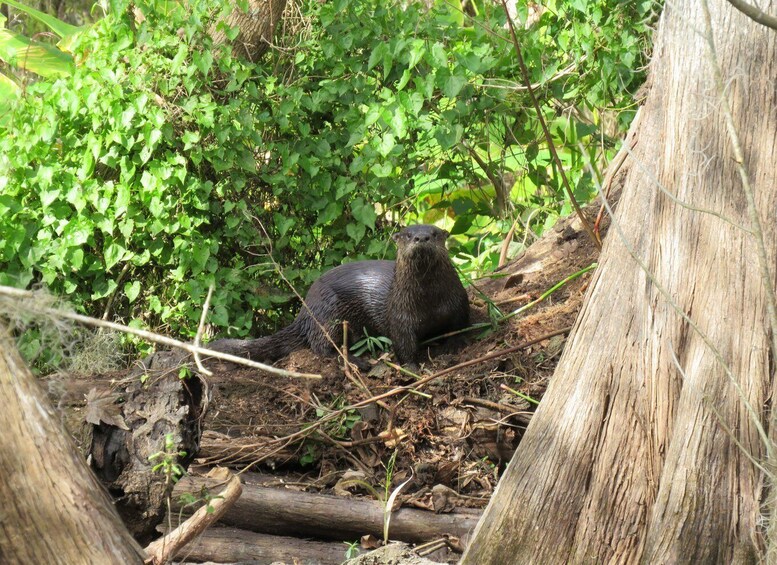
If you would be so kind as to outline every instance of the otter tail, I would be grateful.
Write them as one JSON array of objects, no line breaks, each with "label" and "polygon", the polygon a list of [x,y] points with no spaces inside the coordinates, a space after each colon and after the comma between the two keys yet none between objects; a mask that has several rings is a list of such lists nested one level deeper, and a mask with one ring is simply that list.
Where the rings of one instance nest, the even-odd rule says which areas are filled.
[{"label": "otter tail", "polygon": [[284,356],[297,349],[304,347],[306,343],[299,330],[297,319],[288,326],[272,335],[255,339],[218,339],[207,346],[211,349],[261,362],[272,362]]}]

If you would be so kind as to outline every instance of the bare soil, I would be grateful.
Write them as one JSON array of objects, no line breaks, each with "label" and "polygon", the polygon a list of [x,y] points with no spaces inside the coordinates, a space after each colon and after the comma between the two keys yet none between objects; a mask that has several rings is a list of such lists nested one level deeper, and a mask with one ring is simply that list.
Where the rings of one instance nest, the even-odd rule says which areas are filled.
[{"label": "bare soil", "polygon": [[[212,402],[204,423],[205,434],[200,464],[224,464],[266,472],[270,468],[319,491],[344,489],[365,491],[341,479],[355,472],[360,484],[367,483],[384,493],[387,475],[394,486],[413,476],[413,483],[405,491],[405,502],[432,508],[430,488],[441,483],[461,495],[455,506],[485,506],[501,472],[520,441],[526,425],[546,389],[564,347],[565,335],[545,339],[524,349],[456,369],[420,388],[416,394],[406,392],[345,414],[302,439],[289,442],[280,440],[315,422],[328,413],[414,382],[414,378],[384,364],[383,359],[373,361],[373,369],[362,377],[366,390],[347,377],[340,359],[319,357],[308,350],[297,351],[274,365],[288,369],[321,374],[322,380],[316,381],[275,377],[248,368],[223,369],[208,379],[212,387]],[[488,300],[506,314],[530,302],[559,282],[593,263],[599,252],[585,234],[571,226],[574,217],[561,222],[535,246],[492,276],[475,282],[469,290],[475,321],[488,321]],[[471,362],[573,325],[593,270],[559,288],[545,300],[494,328],[472,333],[462,348],[443,345],[432,347],[420,372],[422,377],[467,362]],[[540,249],[540,258],[531,250]]]}]

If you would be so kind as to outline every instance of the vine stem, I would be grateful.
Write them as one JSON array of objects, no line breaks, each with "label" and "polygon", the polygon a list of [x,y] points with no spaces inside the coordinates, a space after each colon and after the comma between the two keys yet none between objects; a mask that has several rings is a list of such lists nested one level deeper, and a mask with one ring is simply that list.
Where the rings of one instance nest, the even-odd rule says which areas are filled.
[{"label": "vine stem", "polygon": [[506,14],[508,25],[520,68],[525,87],[528,92],[542,128],[550,151],[556,164],[566,192],[582,224],[584,229],[593,242],[597,249],[601,250],[602,246],[601,240],[593,230],[591,226],[583,214],[582,210],[573,193],[560,158],[557,152],[547,125],[544,118],[537,98],[532,87],[529,74],[522,55],[522,51],[516,34],[514,25],[505,0],[501,0],[502,6]]}]

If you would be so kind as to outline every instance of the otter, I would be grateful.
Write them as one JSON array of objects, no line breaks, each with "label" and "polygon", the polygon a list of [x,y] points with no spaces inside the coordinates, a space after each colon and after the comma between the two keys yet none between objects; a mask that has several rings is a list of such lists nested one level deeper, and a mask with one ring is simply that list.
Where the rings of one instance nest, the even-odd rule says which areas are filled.
[{"label": "otter", "polygon": [[209,344],[213,349],[264,362],[274,361],[297,349],[307,346],[316,354],[329,355],[336,353],[331,341],[338,345],[342,343],[342,321],[348,321],[351,335],[360,336],[365,328],[369,335],[390,337],[395,355],[400,363],[415,363],[418,359],[421,341],[431,337],[467,327],[470,319],[468,297],[450,260],[445,243],[450,233],[431,225],[413,225],[405,228],[392,237],[398,248],[396,261],[368,260],[344,264],[324,273],[309,289],[302,309],[291,324],[273,335],[254,339],[221,339]]}]

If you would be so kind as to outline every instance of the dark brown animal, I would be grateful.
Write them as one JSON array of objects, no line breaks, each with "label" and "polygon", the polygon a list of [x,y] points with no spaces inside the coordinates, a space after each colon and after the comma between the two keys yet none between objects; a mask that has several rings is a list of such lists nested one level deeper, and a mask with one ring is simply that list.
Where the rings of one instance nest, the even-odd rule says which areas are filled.
[{"label": "dark brown animal", "polygon": [[393,237],[398,247],[397,261],[376,260],[347,263],[324,273],[310,288],[301,311],[291,324],[273,335],[256,339],[224,339],[213,342],[211,348],[260,361],[272,361],[306,345],[319,354],[331,354],[335,352],[332,342],[339,346],[342,342],[342,321],[347,320],[350,328],[349,334],[358,338],[366,327],[368,335],[390,337],[397,359],[404,364],[418,360],[420,341],[465,327],[470,323],[468,297],[449,258],[445,243],[449,233],[431,225],[408,226]]}]

